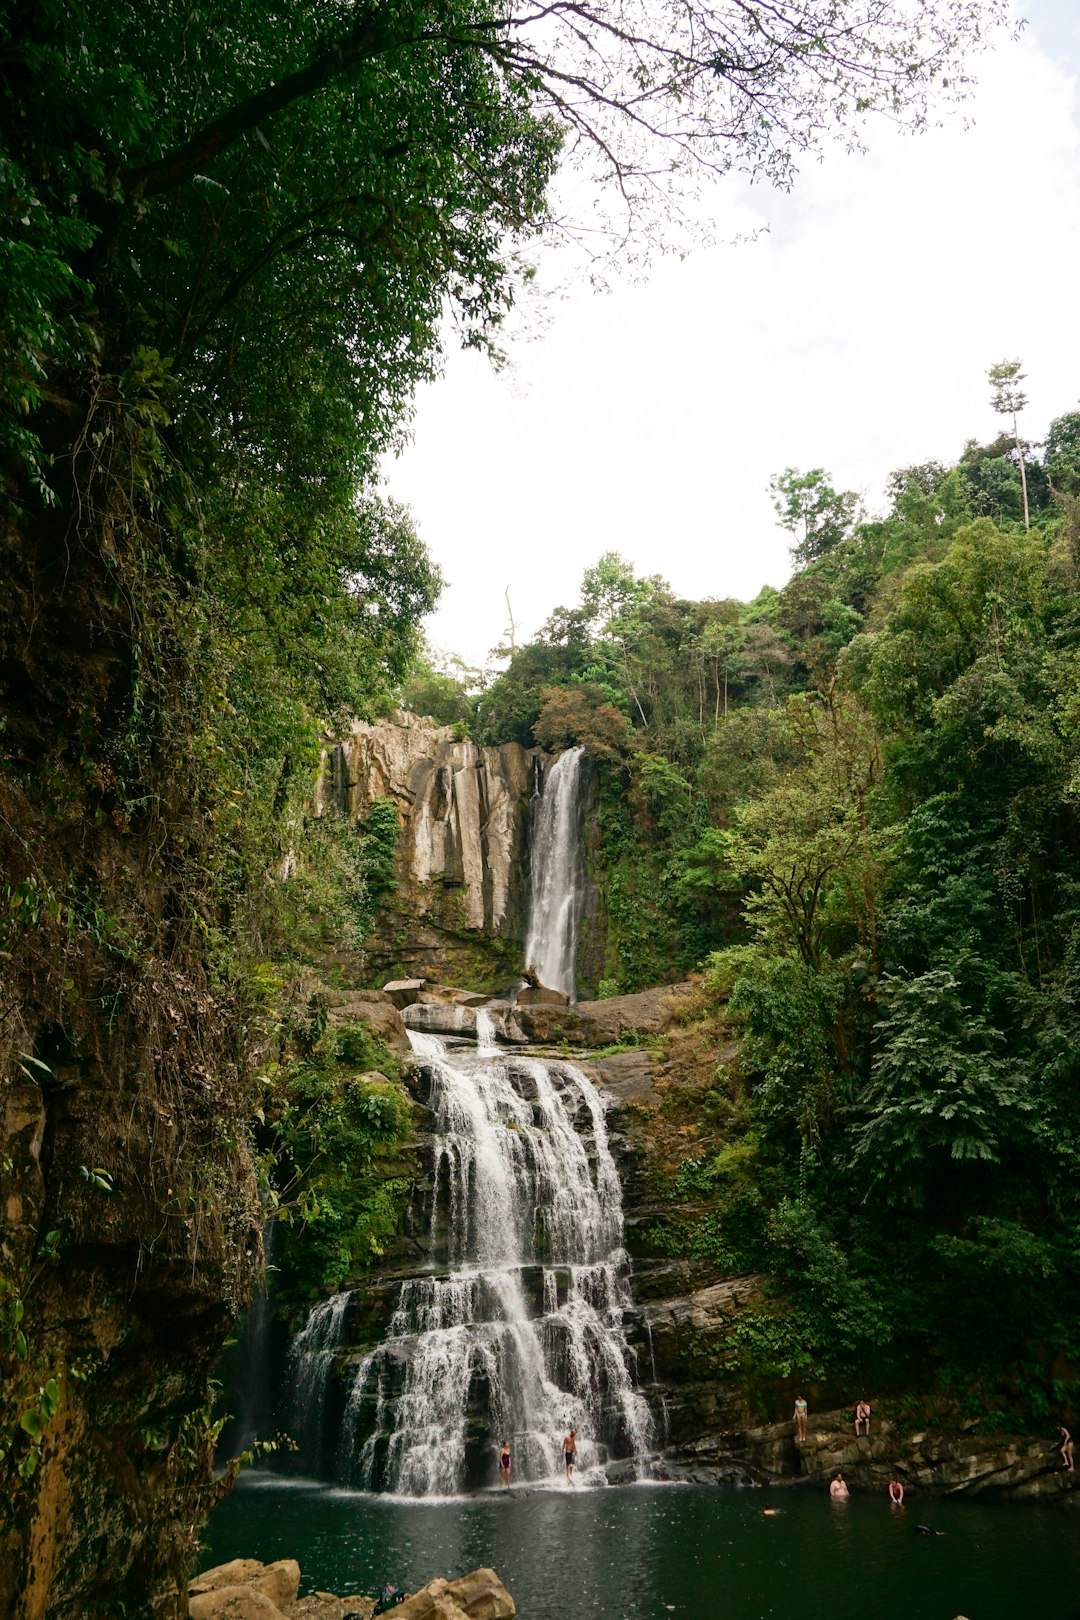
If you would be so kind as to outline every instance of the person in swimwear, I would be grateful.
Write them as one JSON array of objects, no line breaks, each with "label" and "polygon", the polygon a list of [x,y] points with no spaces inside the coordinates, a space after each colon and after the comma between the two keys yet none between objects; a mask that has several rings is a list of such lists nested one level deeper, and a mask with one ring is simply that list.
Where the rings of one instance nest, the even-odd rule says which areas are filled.
[{"label": "person in swimwear", "polygon": [[861,1432],[869,1437],[870,1429],[870,1420],[871,1410],[870,1403],[863,1397],[858,1402],[855,1409],[855,1433],[857,1437]]},{"label": "person in swimwear", "polygon": [[829,1490],[831,1498],[835,1500],[847,1500],[849,1496],[848,1488],[841,1473],[837,1472],[830,1484]]},{"label": "person in swimwear", "polygon": [[511,1453],[508,1440],[504,1440],[500,1446],[499,1457],[500,1482],[509,1490],[511,1479]]},{"label": "person in swimwear", "polygon": [[808,1411],[807,1401],[801,1396],[795,1399],[793,1418],[796,1425],[796,1443],[805,1442]]},{"label": "person in swimwear", "polygon": [[894,1477],[889,1484],[888,1491],[889,1499],[892,1506],[899,1507],[903,1506],[904,1492],[904,1488],[902,1483],[898,1478]]},{"label": "person in swimwear", "polygon": [[1074,1471],[1074,1444],[1071,1435],[1065,1426],[1058,1424],[1058,1432],[1060,1439],[1060,1454],[1062,1458],[1063,1467],[1070,1472]]},{"label": "person in swimwear", "polygon": [[573,1471],[576,1459],[576,1427],[572,1427],[564,1438],[563,1447],[566,1477],[568,1482],[572,1482]]}]

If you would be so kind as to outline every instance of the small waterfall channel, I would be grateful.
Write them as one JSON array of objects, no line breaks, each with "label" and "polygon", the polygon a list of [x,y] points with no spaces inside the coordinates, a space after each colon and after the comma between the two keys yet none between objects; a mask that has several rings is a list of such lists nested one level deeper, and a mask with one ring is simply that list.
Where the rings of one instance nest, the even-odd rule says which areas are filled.
[{"label": "small waterfall channel", "polygon": [[[287,1372],[294,1403],[292,1428],[306,1462],[350,1485],[412,1497],[445,1497],[495,1481],[497,1446],[509,1439],[515,1483],[563,1479],[561,1439],[570,1427],[578,1429],[577,1479],[596,1481],[643,1474],[656,1441],[649,1406],[635,1383],[634,1358],[624,1331],[631,1268],[623,1246],[621,1187],[608,1139],[603,1098],[577,1066],[499,1049],[490,1017],[479,1008],[476,1045],[410,1030],[410,1041],[422,1066],[431,1120],[430,1226],[433,1248],[446,1251],[446,1273],[404,1280],[383,1342],[363,1355],[348,1352],[349,1293],[316,1305],[290,1347]],[[533,860],[532,964],[543,979],[554,962],[572,981],[577,902],[566,888],[580,885],[576,818],[581,749],[557,760],[544,789],[551,815],[539,817]],[[327,1389],[336,1367],[347,1383],[342,1416],[335,1434],[326,1432]]]}]

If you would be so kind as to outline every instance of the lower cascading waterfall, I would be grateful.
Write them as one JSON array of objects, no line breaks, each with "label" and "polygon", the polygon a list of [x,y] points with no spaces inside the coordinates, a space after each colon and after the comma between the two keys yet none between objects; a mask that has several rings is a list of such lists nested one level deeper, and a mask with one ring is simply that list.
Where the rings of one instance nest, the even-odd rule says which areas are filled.
[{"label": "lower cascading waterfall", "polygon": [[[633,1357],[622,1326],[629,1296],[619,1180],[610,1151],[601,1096],[583,1073],[571,1064],[497,1054],[489,1022],[480,1012],[477,1049],[449,1048],[439,1037],[409,1034],[430,1075],[434,1139],[433,1223],[447,1222],[451,1249],[450,1274],[406,1280],[386,1338],[355,1365],[338,1444],[336,1476],[354,1485],[413,1496],[449,1495],[493,1477],[495,1449],[502,1439],[510,1440],[515,1482],[562,1476],[562,1435],[577,1427],[577,1477],[600,1480],[605,1462],[626,1459],[632,1474],[643,1474],[655,1439],[648,1404],[634,1383]],[[295,1388],[315,1396],[332,1338],[339,1337],[345,1311],[337,1299],[316,1308],[305,1330],[312,1367],[305,1372],[303,1334],[294,1343]]]}]

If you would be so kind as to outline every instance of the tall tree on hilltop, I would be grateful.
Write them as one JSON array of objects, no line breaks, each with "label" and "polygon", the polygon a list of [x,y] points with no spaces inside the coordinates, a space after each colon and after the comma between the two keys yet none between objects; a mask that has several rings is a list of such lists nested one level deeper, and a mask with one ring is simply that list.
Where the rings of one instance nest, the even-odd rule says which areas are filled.
[{"label": "tall tree on hilltop", "polygon": [[1018,432],[1018,415],[1027,403],[1027,398],[1021,387],[1025,377],[1019,360],[998,362],[990,368],[987,375],[992,388],[992,405],[995,413],[1012,418],[1013,436],[1019,462],[1023,495],[1024,521],[1026,530],[1030,528],[1030,519],[1024,447]]}]

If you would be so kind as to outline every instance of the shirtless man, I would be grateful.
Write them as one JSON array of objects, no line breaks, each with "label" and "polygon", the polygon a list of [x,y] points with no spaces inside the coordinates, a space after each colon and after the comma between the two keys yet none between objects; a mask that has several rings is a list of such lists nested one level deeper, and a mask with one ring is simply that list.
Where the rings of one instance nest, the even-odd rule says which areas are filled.
[{"label": "shirtless man", "polygon": [[894,1477],[889,1484],[888,1491],[889,1499],[892,1506],[899,1507],[903,1506],[904,1492],[904,1488],[902,1483],[898,1478]]},{"label": "shirtless man", "polygon": [[576,1427],[572,1427],[564,1438],[563,1447],[566,1477],[568,1482],[572,1483],[573,1472],[576,1459]]},{"label": "shirtless man", "polygon": [[835,1500],[847,1500],[849,1496],[848,1488],[841,1473],[837,1472],[830,1484],[829,1490],[831,1498]]},{"label": "shirtless man", "polygon": [[795,1399],[793,1418],[796,1425],[796,1439],[797,1443],[806,1441],[806,1428],[808,1412],[807,1401],[801,1396]]},{"label": "shirtless man", "polygon": [[859,1399],[855,1409],[855,1433],[857,1437],[861,1432],[868,1436],[870,1432],[870,1421],[871,1409],[870,1404],[864,1397]]}]

